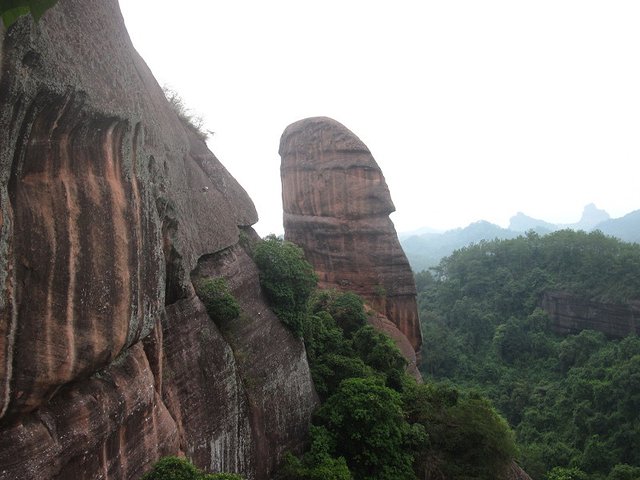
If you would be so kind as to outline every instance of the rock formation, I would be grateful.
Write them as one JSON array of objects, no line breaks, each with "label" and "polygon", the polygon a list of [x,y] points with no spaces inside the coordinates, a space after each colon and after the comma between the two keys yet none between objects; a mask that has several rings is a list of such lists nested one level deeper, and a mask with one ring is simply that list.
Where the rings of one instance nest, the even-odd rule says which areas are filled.
[{"label": "rock formation", "polygon": [[[61,0],[36,23],[28,16],[0,33],[0,375],[0,479],[136,479],[162,455],[184,453],[200,467],[215,471],[238,471],[253,479],[266,479],[286,450],[300,447],[305,437],[305,428],[317,401],[302,344],[270,313],[261,294],[256,269],[238,238],[255,236],[250,226],[258,219],[251,200],[200,139],[171,109],[152,74],[133,48],[115,0]],[[235,324],[219,326],[209,319],[190,279],[205,275],[226,277],[244,312]]]},{"label": "rock formation", "polygon": [[[362,296],[370,306],[390,320],[417,352],[421,344],[421,335],[416,303],[416,293],[413,275],[389,216],[395,209],[382,172],[368,149],[358,137],[341,124],[329,118],[319,117],[298,121],[285,129],[280,142],[282,192],[283,200],[285,237],[303,248],[307,258],[317,271],[320,287],[352,291]],[[395,338],[398,334],[390,332],[388,323],[386,330]]]},{"label": "rock formation", "polygon": [[634,301],[624,304],[605,303],[592,301],[563,292],[545,292],[539,305],[549,314],[551,321],[551,329],[555,332],[561,334],[576,334],[586,329],[599,331],[611,338],[622,338],[631,334],[640,334],[640,301]]}]

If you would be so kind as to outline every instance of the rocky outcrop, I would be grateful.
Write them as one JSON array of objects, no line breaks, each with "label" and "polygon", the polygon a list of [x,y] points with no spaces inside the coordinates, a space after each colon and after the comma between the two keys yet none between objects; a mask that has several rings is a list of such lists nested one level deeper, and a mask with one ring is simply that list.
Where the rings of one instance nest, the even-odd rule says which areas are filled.
[{"label": "rocky outcrop", "polygon": [[[204,469],[238,471],[253,479],[267,478],[286,450],[301,445],[316,398],[301,342],[266,310],[253,264],[239,243],[240,232],[249,237],[257,217],[252,201],[201,140],[169,106],[152,74],[133,48],[115,0],[61,0],[37,24],[27,16],[5,31],[0,29],[0,267],[0,479],[137,479],[160,455],[184,453]],[[226,330],[211,322],[194,292],[191,274],[227,277],[243,309],[242,321]]]},{"label": "rocky outcrop", "polygon": [[601,332],[611,338],[622,338],[631,334],[640,334],[640,301],[634,301],[624,304],[617,304],[597,302],[578,297],[564,292],[545,292],[539,305],[548,313],[551,320],[551,329],[555,332],[561,334],[576,334],[584,330],[593,330]]},{"label": "rocky outcrop", "polygon": [[415,351],[421,346],[421,333],[418,319],[414,278],[389,216],[395,209],[382,172],[368,149],[358,137],[341,124],[329,118],[320,117],[302,120],[287,127],[281,138],[279,151],[282,158],[281,171],[285,237],[303,248],[307,258],[317,271],[320,287],[352,291],[362,296],[370,306],[390,320],[407,339]]},{"label": "rocky outcrop", "polygon": [[514,461],[510,465],[507,472],[506,477],[509,480],[532,480],[530,476]]}]

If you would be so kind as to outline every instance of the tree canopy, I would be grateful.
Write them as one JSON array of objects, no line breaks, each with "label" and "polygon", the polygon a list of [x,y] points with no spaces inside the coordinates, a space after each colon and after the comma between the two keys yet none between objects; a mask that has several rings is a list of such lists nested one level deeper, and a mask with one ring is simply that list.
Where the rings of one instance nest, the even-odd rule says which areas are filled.
[{"label": "tree canopy", "polygon": [[425,377],[477,390],[489,397],[514,428],[523,468],[535,479],[583,478],[587,480],[608,480],[622,474],[629,465],[639,465],[640,428],[637,413],[640,409],[640,355],[640,341],[635,335],[619,340],[607,339],[602,333],[586,330],[574,335],[560,336],[551,332],[549,316],[538,307],[542,293],[548,290],[561,290],[583,298],[606,302],[624,302],[640,298],[640,245],[625,243],[597,232],[560,231],[544,236],[531,233],[515,239],[484,242],[461,249],[443,260],[434,271],[416,274],[424,342],[421,369]]}]

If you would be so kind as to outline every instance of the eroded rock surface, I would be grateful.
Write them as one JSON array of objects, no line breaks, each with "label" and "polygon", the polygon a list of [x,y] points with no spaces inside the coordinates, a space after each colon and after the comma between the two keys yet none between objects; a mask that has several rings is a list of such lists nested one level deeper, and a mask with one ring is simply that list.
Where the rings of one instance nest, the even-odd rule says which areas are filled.
[{"label": "eroded rock surface", "polygon": [[622,338],[632,334],[640,335],[640,301],[635,301],[624,304],[617,304],[597,302],[582,298],[563,292],[545,292],[540,303],[541,307],[548,313],[551,320],[551,329],[555,332],[561,334],[576,334],[586,329],[599,331],[611,338]]},{"label": "eroded rock surface", "polygon": [[408,340],[415,352],[420,348],[421,334],[417,311],[414,278],[389,215],[395,210],[382,172],[368,149],[358,137],[337,121],[324,117],[300,120],[286,128],[280,142],[282,191],[283,198],[285,237],[303,248],[307,258],[318,273],[320,286],[352,291],[362,296],[370,306],[388,318]]},{"label": "eroded rock surface", "polygon": [[[317,403],[302,344],[271,315],[258,315],[264,309],[254,265],[238,244],[241,230],[251,237],[251,226],[258,218],[248,195],[191,129],[180,121],[128,37],[116,0],[61,0],[37,23],[25,16],[6,31],[0,29],[1,68],[0,73],[0,479],[137,479],[160,455],[184,453],[205,469],[238,471],[253,479],[267,479],[286,449],[302,445],[311,411]],[[232,337],[209,320],[192,286],[191,272],[221,258],[228,259],[210,273],[229,278],[244,310],[242,327],[231,329]]]}]

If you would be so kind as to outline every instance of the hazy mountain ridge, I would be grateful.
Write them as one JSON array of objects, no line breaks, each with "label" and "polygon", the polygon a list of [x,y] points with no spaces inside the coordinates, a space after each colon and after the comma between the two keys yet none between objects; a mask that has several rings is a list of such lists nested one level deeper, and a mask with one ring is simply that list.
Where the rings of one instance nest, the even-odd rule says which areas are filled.
[{"label": "hazy mountain ridge", "polygon": [[432,231],[429,233],[415,234],[400,234],[401,244],[404,249],[413,270],[420,271],[437,265],[442,258],[465,246],[485,240],[502,239],[510,239],[532,230],[541,235],[547,234],[557,230],[566,229],[590,231],[599,230],[606,234],[627,242],[640,243],[640,210],[636,210],[622,217],[613,219],[605,210],[599,209],[592,203],[584,207],[581,218],[578,222],[570,224],[556,224],[528,216],[521,212],[511,217],[509,227],[505,228],[484,220],[472,223],[466,227],[454,229],[441,233],[436,233],[426,227],[417,231]]}]

